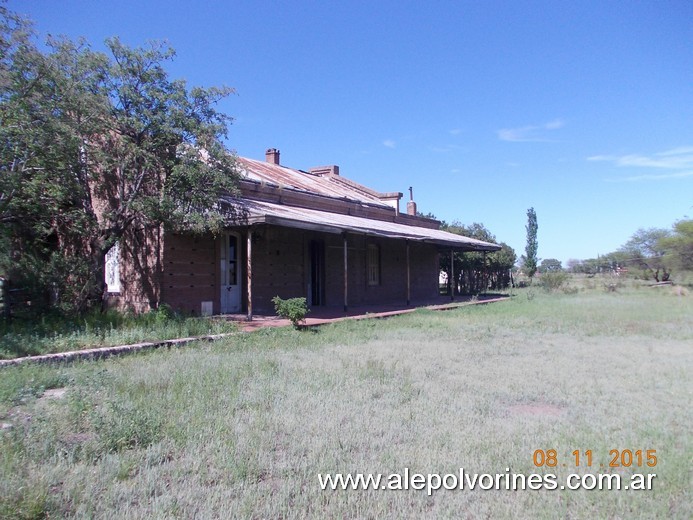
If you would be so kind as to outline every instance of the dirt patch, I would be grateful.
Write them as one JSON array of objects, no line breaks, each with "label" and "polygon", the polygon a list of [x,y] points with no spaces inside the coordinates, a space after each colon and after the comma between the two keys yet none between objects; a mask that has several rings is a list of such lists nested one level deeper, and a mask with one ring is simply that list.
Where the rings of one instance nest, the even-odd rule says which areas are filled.
[{"label": "dirt patch", "polygon": [[50,400],[51,399],[60,399],[64,398],[65,394],[66,394],[67,390],[66,388],[52,388],[54,389],[49,389],[44,392],[40,399]]},{"label": "dirt patch", "polygon": [[687,289],[685,287],[678,285],[672,287],[671,293],[676,296],[686,296],[689,294]]},{"label": "dirt patch", "polygon": [[63,442],[68,446],[76,446],[84,444],[94,439],[96,437],[92,434],[88,433],[70,433],[63,438]]},{"label": "dirt patch", "polygon": [[508,407],[509,412],[514,415],[537,416],[559,416],[563,414],[564,408],[544,402],[537,402],[533,403],[516,404]]}]

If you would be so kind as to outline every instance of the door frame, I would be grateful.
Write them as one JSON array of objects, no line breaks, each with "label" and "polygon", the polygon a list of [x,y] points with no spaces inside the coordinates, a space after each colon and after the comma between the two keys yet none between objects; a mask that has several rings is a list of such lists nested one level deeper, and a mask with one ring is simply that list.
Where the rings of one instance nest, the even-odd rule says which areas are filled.
[{"label": "door frame", "polygon": [[325,283],[326,249],[324,241],[319,239],[310,240],[309,249],[309,289],[308,293],[310,306],[325,306]]},{"label": "door frame", "polygon": [[[230,231],[222,233],[220,252],[220,283],[219,287],[220,291],[220,311],[222,314],[241,313],[243,305],[243,262],[241,254],[241,250],[242,238],[240,232]],[[229,256],[231,236],[235,239],[235,284],[230,284],[230,260]],[[229,293],[232,291],[236,294],[232,299]]]}]

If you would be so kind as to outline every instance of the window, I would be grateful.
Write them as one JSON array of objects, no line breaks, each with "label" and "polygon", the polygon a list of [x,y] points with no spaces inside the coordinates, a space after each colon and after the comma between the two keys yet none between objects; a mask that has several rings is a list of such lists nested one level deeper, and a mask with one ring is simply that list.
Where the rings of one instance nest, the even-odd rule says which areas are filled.
[{"label": "window", "polygon": [[376,286],[380,285],[380,250],[378,245],[374,244],[368,244],[367,253],[367,282],[369,286]]},{"label": "window", "polygon": [[237,236],[230,234],[228,236],[229,245],[228,256],[228,274],[227,285],[238,285],[237,276]]},{"label": "window", "polygon": [[108,252],[105,258],[105,264],[104,275],[108,293],[119,293],[121,289],[120,278],[120,251],[119,242],[116,242]]}]

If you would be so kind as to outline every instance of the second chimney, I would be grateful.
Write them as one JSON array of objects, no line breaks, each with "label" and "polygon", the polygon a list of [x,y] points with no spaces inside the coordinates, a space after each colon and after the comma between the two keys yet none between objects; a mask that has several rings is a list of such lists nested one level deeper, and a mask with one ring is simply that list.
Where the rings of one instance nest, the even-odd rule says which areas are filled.
[{"label": "second chimney", "polygon": [[281,164],[280,163],[280,151],[275,148],[271,148],[266,150],[266,162],[277,165]]},{"label": "second chimney", "polygon": [[339,166],[335,165],[329,165],[327,166],[323,166],[310,168],[309,173],[322,176],[327,175],[332,175],[339,176]]},{"label": "second chimney", "polygon": [[410,196],[410,200],[407,204],[407,214],[412,216],[416,216],[417,212],[417,207],[416,203],[413,199],[413,188],[409,187]]}]

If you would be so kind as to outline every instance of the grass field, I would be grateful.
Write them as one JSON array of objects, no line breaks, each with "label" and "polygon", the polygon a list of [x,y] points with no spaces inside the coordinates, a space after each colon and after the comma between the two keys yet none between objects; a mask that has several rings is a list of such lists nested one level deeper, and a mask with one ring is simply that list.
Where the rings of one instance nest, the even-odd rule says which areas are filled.
[{"label": "grass field", "polygon": [[[510,301],[443,312],[424,311],[385,320],[349,321],[322,327],[314,331],[264,330],[210,344],[61,367],[25,366],[0,370],[0,518],[8,518],[644,518],[691,518],[693,514],[691,487],[693,360],[693,296],[676,296],[669,288],[596,290],[552,295],[535,289],[518,291]],[[569,473],[657,473],[653,490],[434,491],[350,490],[322,491],[317,473],[438,473],[457,473],[462,466],[467,473],[556,473],[560,485]],[[657,466],[608,468],[611,450],[656,450]],[[532,461],[535,450],[556,449],[559,466],[536,468]],[[572,451],[593,450],[592,468],[575,467]]]},{"label": "grass field", "polygon": [[31,316],[16,318],[9,322],[0,319],[0,360],[102,347],[125,345],[142,342],[234,332],[238,329],[233,323],[223,320],[203,319],[178,315],[163,305],[160,309],[139,315],[119,313],[114,311],[102,312],[93,312],[81,317],[68,318],[57,315],[51,315],[38,318]]}]

